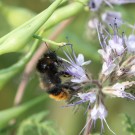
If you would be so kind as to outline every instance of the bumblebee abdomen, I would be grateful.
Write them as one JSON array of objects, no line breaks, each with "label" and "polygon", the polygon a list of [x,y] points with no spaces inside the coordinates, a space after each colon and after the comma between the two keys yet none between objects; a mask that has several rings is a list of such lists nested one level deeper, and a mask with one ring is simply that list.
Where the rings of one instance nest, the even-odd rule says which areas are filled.
[{"label": "bumblebee abdomen", "polygon": [[65,100],[69,99],[70,95],[68,91],[64,90],[64,88],[60,85],[58,85],[54,87],[48,91],[49,95],[49,97],[54,99],[58,101]]},{"label": "bumblebee abdomen", "polygon": [[56,95],[57,94],[50,94],[49,97],[56,100],[56,101],[67,100],[70,98],[70,94],[66,91],[61,91],[60,93]]}]

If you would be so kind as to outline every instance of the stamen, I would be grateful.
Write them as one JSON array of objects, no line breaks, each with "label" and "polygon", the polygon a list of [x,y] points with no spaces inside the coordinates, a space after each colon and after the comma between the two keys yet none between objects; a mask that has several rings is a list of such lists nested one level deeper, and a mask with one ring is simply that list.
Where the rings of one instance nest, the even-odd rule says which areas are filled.
[{"label": "stamen", "polygon": [[103,119],[106,125],[111,132],[115,135],[117,134],[113,131],[112,131],[107,122],[105,118]]}]

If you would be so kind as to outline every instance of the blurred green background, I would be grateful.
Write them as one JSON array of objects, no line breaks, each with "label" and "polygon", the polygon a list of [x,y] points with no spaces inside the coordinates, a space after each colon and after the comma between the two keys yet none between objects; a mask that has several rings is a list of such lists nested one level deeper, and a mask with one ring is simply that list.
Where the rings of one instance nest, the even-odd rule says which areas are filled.
[{"label": "blurred green background", "polygon": [[[73,42],[75,53],[84,53],[86,60],[91,59],[93,63],[87,68],[92,74],[96,79],[101,68],[101,61],[96,49],[100,48],[97,36],[95,30],[90,30],[87,25],[89,20],[92,16],[92,12],[91,14],[90,11],[83,11],[77,15],[73,21],[58,37],[57,41],[60,42],[66,41],[67,36],[72,44]],[[61,107],[65,105],[65,102],[57,102],[52,99],[48,97],[45,101],[38,105],[34,107],[18,118],[18,121],[21,121],[31,115],[37,112],[49,110],[49,114],[47,117],[47,119],[54,121],[57,131],[62,135],[78,135],[85,123],[86,115],[84,116],[85,108],[81,107],[75,113],[72,107],[64,108]],[[0,2],[0,37],[6,34],[10,31],[22,24],[29,19],[42,11],[50,5],[52,1],[46,0],[4,0]],[[108,115],[107,120],[109,125],[114,132],[119,135],[129,135],[124,129],[124,125],[122,123],[124,117],[120,114],[127,113],[135,121],[135,117],[134,113],[135,109],[135,105],[134,101],[130,101],[122,99],[112,98],[107,98],[105,101],[108,111]],[[22,76],[22,72],[17,75],[4,86],[3,90],[0,91],[0,110],[6,109],[13,106],[14,98]],[[28,85],[24,94],[23,100],[22,102],[28,101],[38,96],[46,93],[41,90],[39,86],[39,80],[35,70],[31,76],[30,76]],[[0,69],[6,68],[15,63],[24,55],[24,51],[19,53],[11,53],[0,56]],[[134,11],[135,13],[135,4],[128,5],[123,5],[115,7],[115,10],[122,12],[124,19],[130,23],[134,24],[135,20]],[[100,131],[100,121],[97,121],[96,128],[92,130],[96,132]],[[52,34],[55,28],[53,28],[46,32],[47,37]],[[112,135],[105,125],[105,131],[104,135]],[[127,33],[129,31],[126,29]]]}]

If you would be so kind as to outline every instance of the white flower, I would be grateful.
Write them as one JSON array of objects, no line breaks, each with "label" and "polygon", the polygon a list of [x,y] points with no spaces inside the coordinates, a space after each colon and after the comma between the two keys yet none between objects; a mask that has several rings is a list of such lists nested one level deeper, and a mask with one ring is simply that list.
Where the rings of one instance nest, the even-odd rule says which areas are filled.
[{"label": "white flower", "polygon": [[107,115],[107,111],[105,107],[101,102],[99,105],[95,105],[91,111],[91,119],[95,121],[99,118],[99,119],[104,120],[105,119]]},{"label": "white flower", "polygon": [[135,35],[131,35],[128,37],[127,44],[126,43],[128,51],[132,53],[135,52]]},{"label": "white flower", "polygon": [[105,122],[109,130],[114,134],[115,134],[110,128],[106,121],[106,119],[105,119],[107,115],[107,111],[104,105],[100,102],[98,105],[96,103],[95,105],[91,111],[91,115],[92,123],[94,122],[95,123],[97,119],[100,119],[101,121],[101,125],[102,123],[101,128],[102,126],[101,131],[101,133],[104,128],[103,122]]}]

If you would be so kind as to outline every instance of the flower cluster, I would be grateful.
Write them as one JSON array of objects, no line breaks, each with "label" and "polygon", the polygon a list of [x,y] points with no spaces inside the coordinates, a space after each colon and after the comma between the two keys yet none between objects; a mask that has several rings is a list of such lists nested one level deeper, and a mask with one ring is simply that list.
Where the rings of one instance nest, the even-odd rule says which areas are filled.
[{"label": "flower cluster", "polygon": [[[97,23],[101,21],[102,21],[103,24],[107,27],[108,27],[108,24],[112,24],[114,23],[114,17],[115,18],[117,18],[117,20],[116,19],[115,21],[117,21],[117,24],[119,26],[123,23],[125,23],[129,25],[128,23],[123,21],[122,13],[118,11],[114,11],[114,6],[117,5],[121,5],[126,4],[135,3],[135,0],[90,0],[88,5],[90,10],[90,11],[94,12],[95,15],[91,17],[88,23],[88,27],[92,30],[95,30],[96,28]],[[112,9],[110,10],[105,10],[107,9],[102,7],[105,5],[107,5]]]},{"label": "flower cluster", "polygon": [[[104,101],[105,96],[106,96],[131,99],[131,100],[135,100],[135,96],[131,94],[128,90],[133,88],[135,85],[135,80],[134,82],[133,78],[135,75],[135,54],[134,56],[135,50],[135,36],[132,32],[132,34],[128,36],[124,33],[123,32],[119,33],[119,28],[116,22],[113,23],[115,24],[111,25],[110,24],[111,32],[107,31],[100,23],[97,27],[97,31],[101,48],[101,49],[98,50],[99,55],[100,54],[103,61],[102,69],[98,79],[96,80],[92,79],[92,76],[90,80],[88,74],[84,69],[83,66],[91,63],[89,62],[91,61],[84,62],[84,58],[82,54],[79,54],[77,58],[73,50],[71,55],[68,50],[67,52],[63,51],[68,59],[68,60],[64,60],[68,62],[68,66],[66,66],[66,71],[74,77],[70,80],[73,82],[82,84],[83,83],[84,83],[83,88],[87,91],[83,92],[80,92],[75,95],[76,99],[77,100],[72,103],[70,103],[66,106],[74,106],[86,103],[88,104],[87,111],[89,110],[90,111],[89,116],[90,116],[87,122],[81,133],[88,124],[90,129],[95,124],[97,119],[101,119],[101,132],[103,131],[104,127],[103,123],[105,123],[110,131],[114,134],[115,134],[110,128],[108,124],[107,123],[106,119],[108,112],[105,106]],[[95,86],[90,88],[87,87],[91,85]],[[73,57],[70,56],[73,55]]]},{"label": "flower cluster", "polygon": [[99,9],[103,3],[107,4],[108,6],[113,7],[113,5],[118,5],[131,3],[135,3],[135,0],[90,0],[89,5],[89,6],[91,10],[91,11],[95,11],[99,10]]},{"label": "flower cluster", "polygon": [[113,32],[112,34],[108,33],[100,24],[98,31],[99,39],[102,49],[97,50],[102,57],[103,61],[102,71],[102,75],[104,75],[106,79],[107,78],[109,77],[112,81],[116,81],[118,78],[121,79],[124,77],[133,77],[135,73],[134,67],[135,67],[134,57],[135,47],[135,35],[131,34],[132,35],[126,36],[122,31],[122,35],[118,33],[118,28],[117,23],[114,23],[113,27],[112,25],[111,25]]}]

